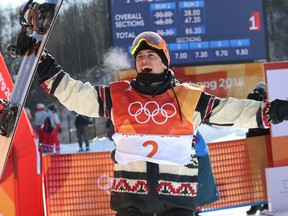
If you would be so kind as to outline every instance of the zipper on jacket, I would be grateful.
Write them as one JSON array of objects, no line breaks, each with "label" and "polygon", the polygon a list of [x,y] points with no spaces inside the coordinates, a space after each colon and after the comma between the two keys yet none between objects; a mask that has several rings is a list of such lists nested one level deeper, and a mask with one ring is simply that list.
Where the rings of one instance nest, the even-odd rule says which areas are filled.
[{"label": "zipper on jacket", "polygon": [[[157,185],[157,173],[159,173],[159,168],[158,164],[150,163],[152,162],[147,162],[147,174],[148,174],[150,178],[147,179],[148,183],[148,185],[150,189],[150,193],[148,197],[149,200],[147,201],[150,203],[151,209],[153,213],[153,215],[157,215],[157,193],[156,189]],[[148,179],[149,179],[151,180],[148,181]]]}]

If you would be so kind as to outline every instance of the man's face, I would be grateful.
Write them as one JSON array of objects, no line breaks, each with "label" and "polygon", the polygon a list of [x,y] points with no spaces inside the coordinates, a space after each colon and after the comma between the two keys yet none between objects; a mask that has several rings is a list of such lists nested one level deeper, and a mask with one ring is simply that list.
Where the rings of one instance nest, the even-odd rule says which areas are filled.
[{"label": "man's face", "polygon": [[136,71],[139,73],[151,73],[158,74],[163,72],[167,68],[164,64],[161,59],[156,52],[146,49],[148,50],[141,50],[137,55],[135,60],[136,64]]}]

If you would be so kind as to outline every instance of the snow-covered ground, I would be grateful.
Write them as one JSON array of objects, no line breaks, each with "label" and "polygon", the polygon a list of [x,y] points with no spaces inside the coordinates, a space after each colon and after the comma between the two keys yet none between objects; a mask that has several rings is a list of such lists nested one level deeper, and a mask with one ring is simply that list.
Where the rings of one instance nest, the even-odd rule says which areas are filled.
[{"label": "snow-covered ground", "polygon": [[[241,139],[245,138],[247,130],[243,129],[237,129],[226,127],[228,128],[214,128],[209,126],[201,125],[199,129],[203,137],[207,143],[218,142],[228,140],[232,140]],[[111,151],[114,147],[114,143],[111,141],[106,137],[99,138],[97,137],[90,141],[90,151],[96,152],[107,151]],[[69,153],[73,153],[77,152],[78,148],[78,144],[76,143],[71,143],[69,144],[62,144],[61,147],[61,152],[62,154]]]},{"label": "snow-covered ground", "polygon": [[[231,209],[218,210],[204,213],[200,213],[200,216],[247,216],[246,211],[250,209],[250,206],[244,206],[246,207],[230,208]],[[282,212],[272,213],[268,211],[265,215],[263,211],[263,214],[258,211],[256,215],[255,213],[255,216],[262,216],[266,215],[275,216],[288,216],[288,211]]]},{"label": "snow-covered ground", "polygon": [[[241,129],[223,128],[220,129],[207,126],[201,126],[200,131],[206,141],[206,142],[210,143],[228,140],[242,139],[245,138],[246,130]],[[251,206],[243,206],[245,207],[232,208],[220,210],[205,212],[199,214],[202,216],[246,216],[246,212]],[[97,137],[90,141],[90,151],[95,152],[111,151],[114,147],[114,143],[106,137],[99,138]],[[73,153],[77,153],[78,147],[78,143],[72,143],[70,144],[61,144],[61,154]],[[271,214],[266,214],[264,215],[283,216],[288,216],[288,210],[285,212],[278,212]],[[264,216],[258,212],[256,215],[260,216]]]}]

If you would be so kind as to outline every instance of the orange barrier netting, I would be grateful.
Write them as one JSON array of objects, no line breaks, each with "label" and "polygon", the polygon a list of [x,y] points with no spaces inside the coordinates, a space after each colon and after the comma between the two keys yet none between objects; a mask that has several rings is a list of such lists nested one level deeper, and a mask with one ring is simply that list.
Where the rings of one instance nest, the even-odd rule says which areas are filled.
[{"label": "orange barrier netting", "polygon": [[88,153],[74,154],[52,155],[47,155],[43,156],[43,168],[45,188],[46,207],[47,215],[84,216],[91,216],[102,215],[100,216],[116,215],[110,208],[110,191],[113,179],[113,162],[111,161],[109,152],[103,152],[101,153]]},{"label": "orange barrier netting", "polygon": [[[46,205],[47,215],[84,216],[89,215],[98,216],[115,215],[115,212],[110,209],[110,191],[113,178],[113,163],[110,158],[110,152],[93,152],[87,153],[56,155],[46,155],[42,157],[43,161],[43,170],[44,176]],[[251,204],[256,203],[266,202],[267,198],[265,176],[265,167],[269,167],[269,157],[267,150],[270,145],[270,141],[269,137],[262,136],[253,138],[209,144],[210,153],[210,157],[217,185],[221,195],[220,200],[212,204],[201,207],[201,211],[211,210]]]},{"label": "orange barrier netting", "polygon": [[270,145],[270,137],[260,136],[246,139],[209,144],[211,162],[216,182],[221,198],[215,203],[201,207],[202,210],[208,210],[231,207],[235,206],[248,205],[254,203],[266,202],[267,198],[265,174],[265,168],[271,166],[268,159],[270,159],[267,150]]}]

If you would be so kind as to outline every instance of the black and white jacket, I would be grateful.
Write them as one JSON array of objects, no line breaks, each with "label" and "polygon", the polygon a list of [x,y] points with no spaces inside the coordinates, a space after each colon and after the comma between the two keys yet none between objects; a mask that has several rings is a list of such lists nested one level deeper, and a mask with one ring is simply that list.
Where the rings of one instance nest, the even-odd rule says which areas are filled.
[{"label": "black and white jacket", "polygon": [[[191,159],[189,163],[185,165],[167,165],[148,162],[144,160],[131,162],[126,164],[115,163],[114,170],[114,182],[111,197],[111,208],[116,211],[120,209],[133,207],[144,213],[160,213],[175,208],[184,208],[192,211],[196,211],[197,178],[198,172],[198,162],[195,154],[191,154]],[[202,92],[197,100],[192,120],[195,132],[201,123],[219,127],[223,126],[247,128],[269,128],[271,124],[275,124],[288,119],[288,101],[277,100],[270,102],[266,100],[260,102],[254,100],[229,98],[224,99]],[[42,60],[38,67],[38,74],[40,83],[47,93],[51,94],[58,98],[61,103],[70,110],[73,110],[80,114],[91,117],[100,117],[111,118],[114,122],[113,113],[113,103],[109,86],[93,86],[89,83],[83,83],[72,78],[65,72],[61,68],[50,55],[46,55]],[[167,90],[181,84],[174,80],[173,72],[169,70],[166,81],[157,89],[157,95],[160,95]],[[133,81],[130,87],[140,94],[152,94],[147,89],[142,87]],[[194,148],[195,143],[192,143],[191,149]],[[176,112],[182,112],[180,107]]]}]

